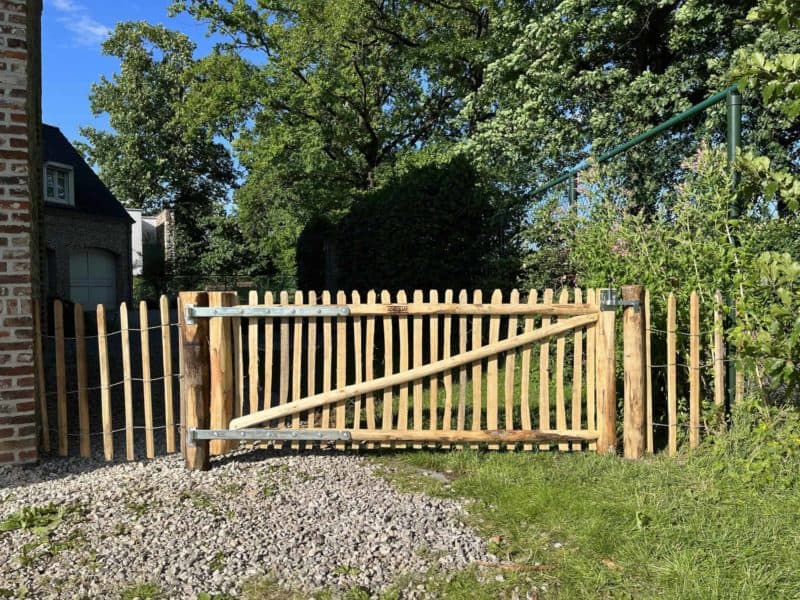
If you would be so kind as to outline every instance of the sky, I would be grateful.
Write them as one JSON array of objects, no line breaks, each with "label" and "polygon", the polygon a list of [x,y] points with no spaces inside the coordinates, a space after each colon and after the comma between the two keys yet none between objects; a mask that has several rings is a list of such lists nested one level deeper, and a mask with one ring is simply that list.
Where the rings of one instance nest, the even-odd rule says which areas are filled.
[{"label": "sky", "polygon": [[101,44],[118,21],[145,20],[151,23],[159,23],[187,34],[198,45],[198,54],[204,54],[213,46],[213,41],[205,36],[206,26],[185,14],[170,18],[167,13],[170,0],[45,0],[42,21],[43,122],[60,128],[69,140],[73,141],[79,138],[78,131],[80,127],[89,125],[99,128],[107,128],[107,118],[92,116],[88,97],[92,83],[98,81],[101,75],[111,76],[119,67],[117,58],[102,56]]}]

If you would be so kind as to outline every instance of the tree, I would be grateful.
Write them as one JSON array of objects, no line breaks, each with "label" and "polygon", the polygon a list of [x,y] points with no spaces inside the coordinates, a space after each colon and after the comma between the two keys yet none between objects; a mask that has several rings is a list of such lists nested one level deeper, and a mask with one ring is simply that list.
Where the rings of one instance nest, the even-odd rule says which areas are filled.
[{"label": "tree", "polygon": [[215,123],[217,131],[233,138],[238,159],[248,172],[248,179],[236,195],[244,234],[254,247],[280,270],[294,272],[294,244],[303,226],[315,215],[338,217],[347,211],[356,193],[374,189],[416,164],[421,155],[433,161],[448,154],[454,142],[475,126],[480,117],[462,120],[459,113],[464,97],[482,86],[484,66],[492,51],[491,21],[503,2],[495,1],[485,5],[475,0],[437,1],[303,0],[269,3],[244,0],[189,0],[173,2],[173,11],[186,11],[209,24],[209,30],[230,39],[197,65],[200,80],[187,102],[202,121]]},{"label": "tree", "polygon": [[[693,0],[689,2],[649,0],[590,2],[586,0],[551,0],[527,4],[522,19],[509,12],[498,25],[512,41],[504,55],[486,68],[486,84],[467,100],[466,113],[492,111],[467,143],[479,162],[499,175],[523,194],[594,153],[605,151],[732,84],[729,72],[735,50],[752,41],[757,33],[741,25],[756,0]],[[723,105],[717,105],[698,118],[653,141],[629,151],[607,168],[633,193],[629,210],[654,212],[662,192],[682,176],[681,161],[692,154],[703,137],[721,138],[724,126]],[[763,135],[778,123],[748,96],[747,101],[748,123],[758,124],[757,131],[745,131],[748,143],[766,146],[772,142],[774,155],[792,151],[790,139]]]},{"label": "tree", "polygon": [[107,113],[112,132],[85,127],[79,131],[89,142],[80,146],[89,161],[98,167],[100,174],[113,193],[127,206],[151,212],[166,208],[174,209],[175,243],[172,253],[172,274],[183,278],[180,284],[189,285],[187,277],[201,274],[198,261],[208,242],[209,222],[224,217],[223,206],[235,180],[235,172],[230,154],[222,144],[214,140],[209,128],[185,118],[183,104],[192,85],[196,83],[193,54],[196,47],[184,34],[144,22],[125,22],[119,24],[103,45],[103,53],[120,59],[120,70],[110,79],[103,77],[92,87],[90,98],[92,112],[96,115]]}]

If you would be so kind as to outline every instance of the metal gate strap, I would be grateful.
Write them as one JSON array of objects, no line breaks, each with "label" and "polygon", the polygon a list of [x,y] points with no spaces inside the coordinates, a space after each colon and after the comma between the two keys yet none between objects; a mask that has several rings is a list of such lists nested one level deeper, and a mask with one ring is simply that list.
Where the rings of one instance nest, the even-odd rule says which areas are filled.
[{"label": "metal gate strap", "polygon": [[265,306],[207,307],[201,307],[188,304],[185,307],[187,324],[194,324],[194,318],[227,317],[252,317],[256,318],[283,317],[327,317],[346,316],[350,315],[350,307],[337,305],[323,306],[313,306],[295,307],[277,306],[273,307]]},{"label": "metal gate strap", "polygon": [[255,428],[234,430],[228,429],[209,430],[192,428],[187,431],[187,444],[194,445],[197,440],[272,440],[327,441],[350,441],[352,437],[350,431],[334,430],[302,430],[280,429],[267,429]]}]

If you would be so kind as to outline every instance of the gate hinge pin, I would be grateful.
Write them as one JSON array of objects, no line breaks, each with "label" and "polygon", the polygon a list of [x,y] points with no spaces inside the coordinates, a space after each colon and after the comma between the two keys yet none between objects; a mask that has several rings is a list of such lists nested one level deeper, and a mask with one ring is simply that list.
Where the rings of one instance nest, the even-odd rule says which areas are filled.
[{"label": "gate hinge pin", "polygon": [[637,310],[640,308],[641,304],[639,300],[624,300],[620,298],[616,290],[608,289],[603,289],[600,293],[600,311],[613,311],[618,307],[632,307]]}]

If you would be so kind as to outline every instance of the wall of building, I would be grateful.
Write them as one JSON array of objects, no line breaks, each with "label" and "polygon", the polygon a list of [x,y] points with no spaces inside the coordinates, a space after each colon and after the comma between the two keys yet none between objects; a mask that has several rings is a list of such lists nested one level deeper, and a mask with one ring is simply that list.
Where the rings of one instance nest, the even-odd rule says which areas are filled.
[{"label": "wall of building", "polygon": [[36,402],[33,333],[33,299],[39,295],[39,259],[41,215],[38,200],[41,196],[42,175],[41,170],[41,0],[0,0],[0,463],[37,461]]},{"label": "wall of building", "polygon": [[[132,262],[131,225],[126,221],[93,216],[65,208],[58,208],[47,206],[44,211],[44,226],[47,233],[46,244],[48,251],[52,253],[55,273],[48,273],[48,279],[54,282],[56,295],[61,298],[70,299],[70,253],[83,249],[100,248],[115,254],[117,295],[118,302],[125,301],[130,302],[132,294]],[[48,290],[51,295],[53,290]]]}]

